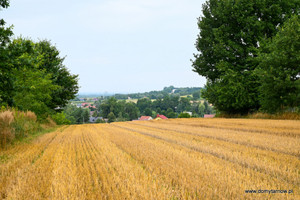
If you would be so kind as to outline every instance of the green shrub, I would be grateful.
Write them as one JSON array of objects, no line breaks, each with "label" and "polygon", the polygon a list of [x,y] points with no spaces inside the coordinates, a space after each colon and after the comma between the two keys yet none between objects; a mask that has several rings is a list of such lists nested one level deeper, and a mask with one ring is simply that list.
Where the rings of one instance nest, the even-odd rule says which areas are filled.
[{"label": "green shrub", "polygon": [[0,147],[6,147],[7,144],[11,143],[16,139],[20,139],[28,136],[28,135],[36,133],[37,131],[41,131],[42,129],[39,122],[37,121],[37,117],[34,112],[28,111],[20,111],[16,109],[5,108],[1,108],[0,115]]},{"label": "green shrub", "polygon": [[51,116],[51,118],[55,121],[57,125],[70,124],[71,124],[71,121],[67,119],[65,113],[63,112],[59,113],[57,113]]},{"label": "green shrub", "polygon": [[39,122],[37,121],[37,117],[34,112],[28,111],[25,112],[13,109],[14,117],[15,120],[14,121],[12,125],[13,129],[14,127],[15,136],[17,139],[28,136],[30,134],[37,131],[41,130],[41,128]]},{"label": "green shrub", "polygon": [[191,117],[190,114],[186,113],[180,113],[178,116],[178,118],[190,118]]}]

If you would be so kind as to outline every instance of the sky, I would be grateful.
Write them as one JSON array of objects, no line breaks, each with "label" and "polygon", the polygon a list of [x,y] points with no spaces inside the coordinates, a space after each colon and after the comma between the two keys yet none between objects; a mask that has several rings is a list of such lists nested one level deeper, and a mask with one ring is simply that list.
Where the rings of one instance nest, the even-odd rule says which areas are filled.
[{"label": "sky", "polygon": [[199,30],[197,26],[197,18],[202,14],[202,5],[206,0],[188,0],[184,1],[166,0],[75,0],[11,0],[8,9],[0,10],[1,16],[6,22],[7,26],[13,25],[14,38],[21,36],[36,41],[45,39],[50,40],[52,44],[56,46],[60,52],[61,57],[67,56],[64,63],[72,74],[79,74],[80,94],[93,93],[125,93],[144,92],[163,89],[163,87],[172,85],[176,87],[203,87],[206,82],[205,78],[192,71],[192,64],[193,54],[197,52],[195,44]]}]

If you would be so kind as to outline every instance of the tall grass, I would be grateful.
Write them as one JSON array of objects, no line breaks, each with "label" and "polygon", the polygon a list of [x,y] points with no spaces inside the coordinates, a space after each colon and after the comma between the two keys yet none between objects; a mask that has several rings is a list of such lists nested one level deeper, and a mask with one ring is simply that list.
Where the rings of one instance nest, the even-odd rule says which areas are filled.
[{"label": "tall grass", "polygon": [[2,112],[0,112],[0,138],[1,144],[0,144],[2,147],[6,146],[6,143],[14,138],[14,129],[12,128],[12,124],[14,121],[14,119],[13,112],[9,110]]},{"label": "tall grass", "polygon": [[1,109],[0,112],[0,148],[4,148],[15,140],[19,140],[21,139],[44,129],[50,128],[55,126],[56,124],[51,119],[47,119],[45,123],[41,124],[37,119],[37,117],[34,112],[28,111],[20,111],[16,109]]}]

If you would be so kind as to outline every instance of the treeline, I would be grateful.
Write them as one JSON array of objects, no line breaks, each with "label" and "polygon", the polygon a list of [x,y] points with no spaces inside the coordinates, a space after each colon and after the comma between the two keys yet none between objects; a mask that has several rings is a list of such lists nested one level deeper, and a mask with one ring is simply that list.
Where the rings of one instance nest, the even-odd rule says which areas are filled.
[{"label": "treeline", "polygon": [[162,114],[169,118],[186,117],[202,117],[206,114],[210,114],[215,113],[214,108],[205,101],[199,99],[195,99],[195,96],[181,97],[178,95],[167,95],[162,98],[157,98],[156,100],[152,100],[149,98],[144,98],[138,99],[136,103],[132,102],[127,102],[124,100],[118,100],[114,97],[110,97],[107,99],[102,99],[94,103],[97,109],[89,108],[79,108],[74,105],[70,104],[66,106],[65,110],[66,118],[75,124],[88,123],[89,115],[90,111],[93,111],[92,117],[98,118],[95,122],[104,122],[104,118],[108,120],[108,122],[121,121],[129,121],[138,119],[141,115],[156,117],[157,114]]},{"label": "treeline", "polygon": [[164,87],[164,89],[160,91],[153,91],[142,93],[124,94],[116,94],[113,96],[117,99],[128,99],[128,97],[132,99],[139,99],[147,97],[148,98],[153,99],[162,98],[167,95],[172,94],[170,93],[175,94],[181,96],[191,95],[191,94],[199,92],[202,88],[198,87],[193,87],[177,88],[173,86],[168,86],[170,87]]},{"label": "treeline", "polygon": [[233,114],[245,114],[260,111],[269,113],[284,112],[300,112],[300,16],[300,0],[294,0],[277,1],[271,0],[255,0],[251,1],[247,0],[229,0],[225,1],[217,0],[208,0],[202,7],[203,15],[199,18],[198,25],[200,32],[196,42],[196,47],[199,52],[195,57],[193,63],[194,71],[207,78],[206,90],[204,93],[204,98],[214,105],[216,109],[222,113]]},{"label": "treeline", "polygon": [[[50,114],[54,118],[58,118],[62,115],[56,114],[61,112],[63,107],[67,104],[69,100],[74,98],[78,91],[78,75],[72,75],[63,64],[64,58],[60,56],[60,53],[56,47],[46,40],[35,42],[30,39],[21,38],[12,39],[13,34],[12,27],[5,27],[5,23],[2,18],[0,21],[0,107],[11,107],[25,111],[29,110],[33,112],[37,115],[38,120],[46,119]],[[0,8],[7,8],[9,5],[7,0],[0,0]]]}]

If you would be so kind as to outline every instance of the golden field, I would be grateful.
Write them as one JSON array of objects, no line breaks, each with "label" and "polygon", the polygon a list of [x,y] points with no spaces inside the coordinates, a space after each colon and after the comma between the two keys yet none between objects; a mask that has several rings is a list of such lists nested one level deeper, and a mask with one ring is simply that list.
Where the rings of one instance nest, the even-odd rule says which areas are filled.
[{"label": "golden field", "polygon": [[[92,124],[65,126],[54,132],[43,135],[32,142],[16,145],[0,152],[0,199],[156,199],[300,199],[300,122],[285,120],[229,119],[173,119],[175,120],[119,122],[110,124]],[[264,193],[254,194],[245,193],[245,190],[265,190]],[[277,193],[267,193],[272,190],[278,190]],[[278,193],[287,190],[290,194]]]}]

